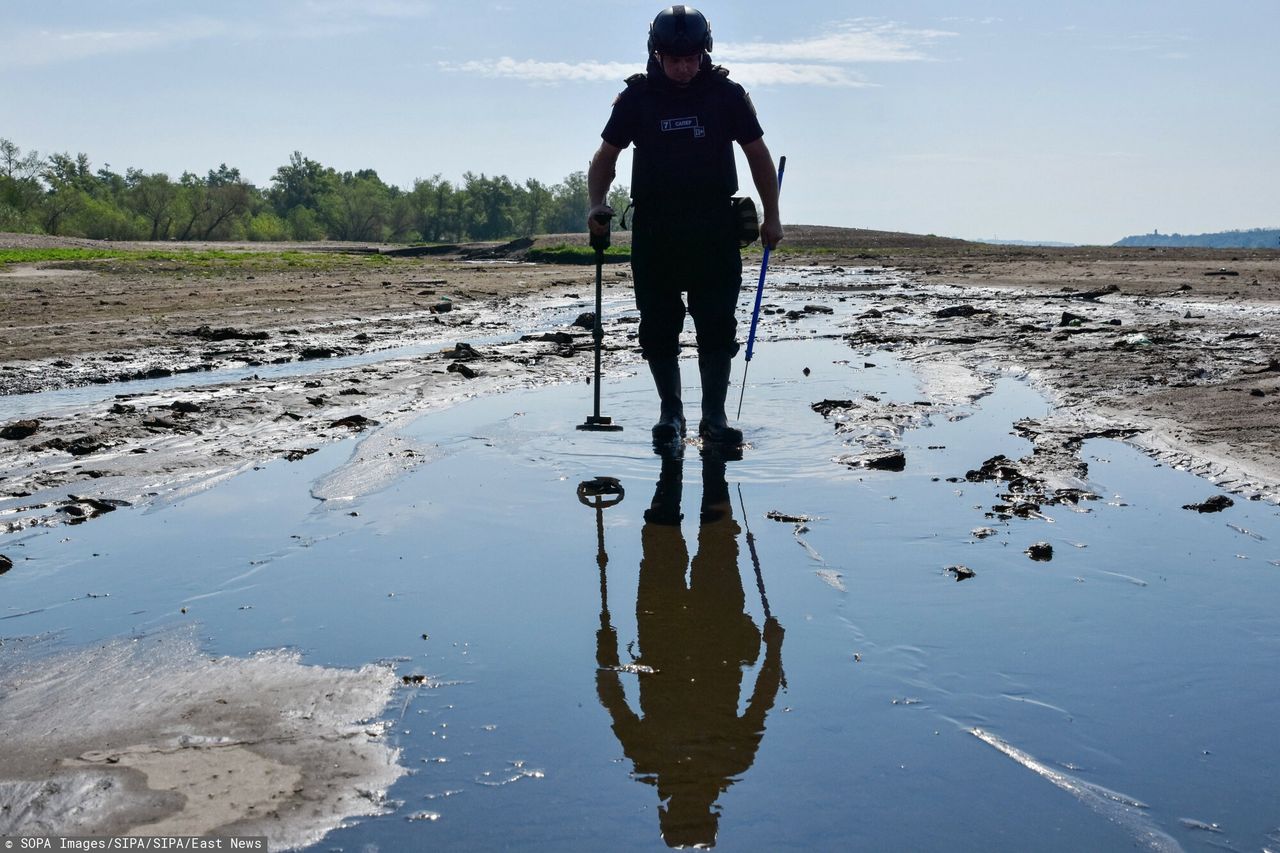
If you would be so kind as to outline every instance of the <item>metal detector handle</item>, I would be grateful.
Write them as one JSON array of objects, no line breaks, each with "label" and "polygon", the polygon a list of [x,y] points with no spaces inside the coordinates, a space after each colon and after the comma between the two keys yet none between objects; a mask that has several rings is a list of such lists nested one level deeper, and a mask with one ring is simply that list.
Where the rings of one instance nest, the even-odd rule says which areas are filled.
[{"label": "metal detector handle", "polygon": [[611,236],[608,229],[611,223],[613,213],[600,212],[593,216],[595,222],[606,227],[604,234],[590,233],[590,244],[597,254],[597,260],[601,259],[605,251],[610,247],[611,241]]}]

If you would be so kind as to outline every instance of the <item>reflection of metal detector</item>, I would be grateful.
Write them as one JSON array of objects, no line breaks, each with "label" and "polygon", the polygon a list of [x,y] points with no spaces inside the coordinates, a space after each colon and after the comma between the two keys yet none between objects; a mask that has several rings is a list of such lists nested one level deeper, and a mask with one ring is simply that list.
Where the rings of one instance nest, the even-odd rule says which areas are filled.
[{"label": "reflection of metal detector", "polygon": [[624,499],[625,491],[617,478],[600,476],[580,483],[577,489],[577,496],[581,503],[595,509],[596,515],[598,549],[597,560],[600,573],[601,607],[601,630],[610,630],[610,619],[607,606],[607,585],[606,572],[608,557],[605,548],[603,522],[603,510],[616,505]]},{"label": "reflection of metal detector", "polygon": [[[755,540],[747,522],[747,515],[741,489],[741,484],[737,483],[737,487],[742,511],[742,523],[746,533],[746,540],[754,568],[758,590],[761,598],[763,610],[766,621],[774,621],[772,615],[765,588],[762,570],[755,544]],[[780,670],[780,683],[784,690],[787,688],[785,673]]]},{"label": "reflection of metal detector", "polygon": [[[600,415],[601,389],[601,353],[604,334],[602,324],[602,274],[605,250],[610,246],[610,236],[608,230],[602,235],[590,234],[590,245],[595,251],[596,274],[595,279],[595,315],[592,333],[594,342],[594,414],[587,417],[584,423],[577,425],[577,429],[591,431],[619,431],[624,428],[619,424],[613,424],[611,417]],[[604,226],[609,224],[612,213],[602,213],[595,216],[596,221]],[[580,485],[579,494],[581,500],[582,493]],[[599,480],[612,478],[595,478]]]}]

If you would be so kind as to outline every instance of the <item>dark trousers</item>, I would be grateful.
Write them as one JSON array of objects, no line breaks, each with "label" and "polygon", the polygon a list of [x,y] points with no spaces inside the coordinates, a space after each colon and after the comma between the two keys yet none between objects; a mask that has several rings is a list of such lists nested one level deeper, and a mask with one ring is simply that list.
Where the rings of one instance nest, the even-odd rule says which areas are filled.
[{"label": "dark trousers", "polygon": [[693,317],[699,354],[732,357],[738,350],[735,313],[742,281],[742,266],[735,216],[727,199],[709,204],[694,204],[678,209],[662,209],[636,204],[632,237],[632,263],[636,304],[641,316],[639,340],[644,359],[676,358],[686,312]]}]

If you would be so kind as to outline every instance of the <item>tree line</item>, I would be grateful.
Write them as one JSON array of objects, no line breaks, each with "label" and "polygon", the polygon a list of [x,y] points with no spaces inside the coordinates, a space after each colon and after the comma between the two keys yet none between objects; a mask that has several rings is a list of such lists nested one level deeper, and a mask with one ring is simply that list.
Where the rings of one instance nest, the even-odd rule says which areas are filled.
[{"label": "tree line", "polygon": [[[265,190],[242,179],[239,169],[222,164],[203,176],[187,171],[175,180],[165,173],[129,168],[122,175],[105,166],[94,171],[86,154],[24,152],[11,141],[0,137],[0,230],[115,240],[205,240],[308,241],[325,239],[367,242],[455,242],[497,240],[523,235],[582,231],[589,206],[586,173],[576,171],[552,186],[531,178],[519,183],[507,177],[466,172],[456,184],[437,175],[415,181],[409,191],[384,182],[373,169],[340,172],[294,152],[287,163],[278,168]],[[615,186],[609,200],[620,211],[626,206],[627,191]]]}]

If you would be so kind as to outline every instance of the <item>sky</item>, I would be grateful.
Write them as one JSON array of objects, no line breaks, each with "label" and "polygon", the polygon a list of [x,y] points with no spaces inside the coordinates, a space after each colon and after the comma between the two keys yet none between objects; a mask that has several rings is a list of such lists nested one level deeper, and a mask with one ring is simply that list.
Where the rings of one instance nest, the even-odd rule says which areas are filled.
[{"label": "sky", "polygon": [[[1107,244],[1132,234],[1280,227],[1280,53],[1280,0],[1100,0],[932,2],[709,1],[699,7],[712,23],[714,59],[751,92],[772,154],[788,158],[781,203],[783,223],[845,226],[970,238]],[[216,3],[145,0],[0,0],[0,135],[26,151],[87,153],[94,168],[202,174],[224,162],[263,187],[295,151],[341,171],[372,168],[387,182],[409,190],[417,178],[459,180],[466,171],[553,183],[586,168],[623,78],[644,68],[647,26],[662,6],[626,0],[541,2],[401,0],[220,0]],[[619,163],[619,183],[629,183],[630,152]],[[739,157],[740,182],[754,196],[745,162]]]}]

